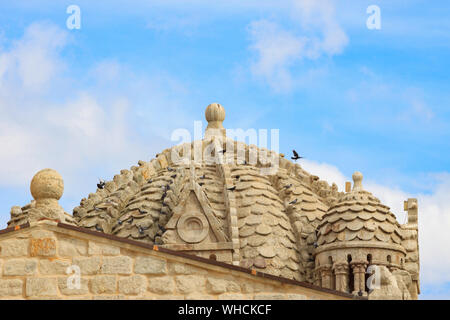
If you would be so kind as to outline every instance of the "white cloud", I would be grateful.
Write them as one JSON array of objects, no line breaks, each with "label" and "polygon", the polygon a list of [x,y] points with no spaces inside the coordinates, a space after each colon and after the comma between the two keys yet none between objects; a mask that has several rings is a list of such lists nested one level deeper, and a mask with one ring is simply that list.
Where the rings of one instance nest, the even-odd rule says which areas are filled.
[{"label": "white cloud", "polygon": [[43,89],[57,72],[63,67],[63,63],[59,58],[58,54],[67,42],[67,33],[51,24],[43,23],[36,23],[29,26],[26,30],[23,38],[13,43],[11,49],[5,52],[0,52],[0,88],[4,87],[11,83],[15,85],[19,84],[26,90],[31,90],[35,91]]},{"label": "white cloud", "polygon": [[291,83],[291,75],[288,69],[291,64],[300,58],[306,42],[306,38],[297,37],[291,33],[283,29],[275,23],[263,20],[250,23],[249,30],[253,42],[250,48],[257,51],[259,56],[259,60],[250,67],[253,74],[265,78],[273,88],[280,89],[290,89]]},{"label": "white cloud", "polygon": [[411,110],[413,114],[417,117],[424,119],[427,121],[431,121],[434,117],[434,113],[430,107],[426,105],[423,101],[415,99],[411,103]]},{"label": "white cloud", "polygon": [[341,192],[345,187],[345,181],[351,181],[347,179],[343,173],[341,173],[339,169],[335,166],[325,163],[321,163],[305,159],[303,159],[301,166],[307,171],[312,174],[317,175],[323,180],[327,181],[329,184],[336,183],[336,184]]},{"label": "white cloud", "polygon": [[28,185],[30,177],[40,169],[50,167],[61,170],[70,176],[87,165],[100,164],[102,157],[107,157],[130,153],[135,154],[136,143],[127,140],[126,110],[128,102],[124,100],[114,100],[107,107],[104,103],[99,103],[91,93],[72,90],[62,93],[63,101],[54,102],[53,100],[64,71],[64,61],[59,54],[67,42],[67,32],[53,25],[45,23],[34,23],[26,29],[23,37],[13,42],[9,49],[0,52],[0,148],[2,152],[0,158],[0,180],[2,185]]},{"label": "white cloud", "polygon": [[[397,220],[402,224],[406,222],[407,215],[403,210],[403,202],[409,198],[417,198],[419,207],[419,238],[421,269],[421,286],[431,288],[437,285],[450,282],[450,250],[446,247],[450,242],[450,234],[448,230],[450,227],[450,203],[449,199],[450,189],[450,173],[440,173],[432,176],[435,180],[435,187],[427,194],[422,193],[416,194],[410,194],[397,187],[390,187],[378,184],[375,179],[369,177],[365,177],[363,183],[363,187],[374,194],[383,203],[389,206],[392,212],[397,216]],[[328,181],[329,183],[336,182],[341,192],[345,181],[351,181],[351,177],[347,177],[335,166],[324,163],[319,163],[312,161],[303,160],[302,167],[312,174],[318,175],[322,179]],[[441,296],[433,296],[436,298],[442,298],[449,299],[448,292],[443,291]],[[429,294],[437,294],[432,292]]]},{"label": "white cloud", "polygon": [[[121,169],[128,168],[140,159],[149,160],[166,145],[171,128],[162,124],[160,119],[169,115],[173,126],[186,126],[191,118],[186,89],[170,75],[160,73],[152,78],[138,75],[114,60],[101,61],[85,72],[83,77],[71,76],[71,70],[63,67],[70,64],[61,53],[67,43],[67,31],[47,23],[35,23],[27,28],[22,37],[0,52],[0,151],[0,186],[17,187],[28,185],[33,175],[39,170],[49,167],[59,170],[66,183],[65,199],[72,198],[77,201],[95,189],[95,179],[100,176],[109,179]],[[76,203],[71,203],[67,210],[71,210]],[[165,135],[166,139],[155,137]]]},{"label": "white cloud", "polygon": [[296,23],[296,30],[286,30],[278,23],[266,20],[251,21],[248,28],[251,40],[250,49],[256,52],[257,58],[251,66],[252,74],[266,81],[275,91],[289,91],[295,82],[290,70],[293,65],[305,59],[315,60],[325,55],[331,56],[341,53],[348,42],[348,37],[335,18],[333,1],[294,0],[292,8],[292,16]]}]

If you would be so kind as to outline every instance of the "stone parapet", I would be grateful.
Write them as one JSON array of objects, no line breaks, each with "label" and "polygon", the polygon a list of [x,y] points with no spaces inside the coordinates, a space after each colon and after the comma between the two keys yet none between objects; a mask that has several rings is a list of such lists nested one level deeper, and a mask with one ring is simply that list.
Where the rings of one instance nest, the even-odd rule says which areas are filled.
[{"label": "stone parapet", "polygon": [[41,221],[24,228],[9,229],[5,232],[0,232],[0,299],[173,299],[350,299],[351,296],[330,290],[326,290],[307,284],[303,285],[294,281],[245,271],[240,267],[221,263],[214,261],[179,253],[170,253],[168,249],[148,248],[141,244],[79,228],[47,221]]}]

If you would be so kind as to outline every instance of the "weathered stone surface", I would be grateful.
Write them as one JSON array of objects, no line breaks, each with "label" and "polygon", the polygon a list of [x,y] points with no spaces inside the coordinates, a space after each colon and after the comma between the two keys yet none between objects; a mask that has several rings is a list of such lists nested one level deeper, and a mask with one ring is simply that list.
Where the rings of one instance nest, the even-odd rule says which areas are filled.
[{"label": "weathered stone surface", "polygon": [[163,277],[149,278],[148,283],[148,290],[151,292],[159,294],[169,294],[173,293],[175,287],[174,280],[171,276],[165,276]]},{"label": "weathered stone surface", "polygon": [[149,257],[145,257],[141,256],[143,257],[137,257],[135,263],[135,268],[134,266],[135,273],[144,274],[165,274],[167,273],[167,269],[166,262],[163,260],[157,258]]},{"label": "weathered stone surface", "polygon": [[57,282],[56,278],[28,278],[26,281],[26,296],[30,297],[35,296],[57,296]]},{"label": "weathered stone surface", "polygon": [[4,262],[4,267],[3,274],[6,276],[15,276],[32,275],[36,274],[37,270],[37,260],[33,259],[12,259]]},{"label": "weathered stone surface", "polygon": [[19,279],[6,279],[4,280],[0,279],[0,296],[15,296],[20,295],[22,294],[23,284],[23,280]]},{"label": "weathered stone surface", "polygon": [[217,297],[209,295],[196,293],[191,293],[187,295],[186,296],[185,300],[215,300],[216,298]]},{"label": "weathered stone surface", "polygon": [[222,279],[212,278],[208,278],[206,284],[207,291],[210,293],[218,294],[223,293],[227,291],[227,281]]},{"label": "weathered stone surface", "polygon": [[253,260],[254,264],[255,267],[258,268],[265,268],[267,264],[266,265],[266,260],[264,258],[258,257]]},{"label": "weathered stone surface", "polygon": [[269,235],[272,230],[272,228],[264,224],[260,224],[256,229],[256,233],[263,235]]},{"label": "weathered stone surface", "polygon": [[133,276],[128,277],[124,278],[121,278],[118,282],[119,292],[123,294],[130,295],[137,295],[141,294],[145,292],[147,287],[147,279],[145,276],[141,275],[135,275]]},{"label": "weathered stone surface", "polygon": [[244,258],[254,258],[258,256],[258,252],[256,248],[248,247],[247,247],[242,250],[242,255],[243,253]]},{"label": "weathered stone surface", "polygon": [[238,292],[240,291],[240,287],[236,282],[218,278],[208,278],[206,284],[206,288],[209,293],[218,294],[228,292]]},{"label": "weathered stone surface", "polygon": [[405,248],[408,251],[412,251],[417,250],[417,240],[406,240],[402,242],[402,244]]},{"label": "weathered stone surface", "polygon": [[283,300],[286,298],[284,294],[278,293],[258,293],[254,295],[254,300]]},{"label": "weathered stone surface", "polygon": [[255,227],[253,226],[243,226],[239,231],[239,235],[242,237],[250,236],[251,235],[255,232]]},{"label": "weathered stone surface", "polygon": [[192,268],[189,268],[191,267],[187,265],[182,263],[169,263],[168,268],[170,273],[177,274],[182,274],[186,275],[194,273],[193,272]]},{"label": "weathered stone surface", "polygon": [[100,275],[93,277],[90,281],[91,290],[93,294],[108,294],[115,293],[116,291],[116,276],[112,275]]},{"label": "weathered stone surface", "polygon": [[258,248],[258,252],[264,257],[267,258],[271,258],[275,256],[276,254],[275,250],[274,250],[273,246],[263,246]]},{"label": "weathered stone surface", "polygon": [[5,257],[15,257],[26,256],[28,255],[29,241],[28,239],[7,239],[9,240],[4,240],[0,245],[0,256]]},{"label": "weathered stone surface", "polygon": [[37,230],[32,230],[30,233],[31,238],[55,238],[55,233],[51,231],[43,229],[35,229]]},{"label": "weathered stone surface", "polygon": [[66,272],[67,268],[72,264],[67,260],[59,260],[61,259],[53,260],[41,259],[39,262],[39,270],[40,274],[45,275],[59,275],[66,274]]},{"label": "weathered stone surface", "polygon": [[220,300],[248,300],[249,298],[245,295],[237,293],[225,293],[218,296],[219,301]]},{"label": "weathered stone surface", "polygon": [[70,277],[61,277],[59,278],[58,279],[58,286],[61,293],[65,295],[83,295],[89,293],[88,284],[88,279],[82,278],[80,280],[79,284],[75,284],[71,281]]},{"label": "weathered stone surface", "polygon": [[105,257],[103,258],[103,262],[101,268],[101,273],[106,274],[131,274],[132,272],[132,267],[133,259],[129,257],[125,256],[118,256],[116,257]]},{"label": "weathered stone surface", "polygon": [[264,236],[258,235],[253,235],[247,238],[249,246],[257,247],[265,243],[266,239]]},{"label": "weathered stone surface", "polygon": [[101,258],[97,256],[93,256],[95,257],[79,257],[73,258],[73,265],[77,265],[80,269],[82,275],[83,274],[90,275],[99,273],[100,271],[101,262]]},{"label": "weathered stone surface", "polygon": [[126,296],[122,295],[101,295],[97,296],[95,296],[94,295],[93,300],[125,300],[126,298]]},{"label": "weathered stone surface", "polygon": [[181,276],[176,276],[175,280],[177,291],[181,293],[186,294],[194,292],[198,292],[202,291],[205,285],[205,278],[201,276],[191,275],[179,275]]},{"label": "weathered stone surface", "polygon": [[30,239],[30,255],[33,256],[42,256],[47,257],[56,255],[56,239],[54,238],[38,238],[34,239]]},{"label": "weathered stone surface", "polygon": [[306,296],[301,294],[296,294],[290,293],[292,294],[286,294],[286,298],[284,299],[291,300],[307,300]]},{"label": "weathered stone surface", "polygon": [[262,283],[258,282],[250,283],[244,282],[242,283],[241,284],[241,289],[243,293],[256,293],[261,292],[265,290],[265,285]]},{"label": "weathered stone surface", "polygon": [[186,275],[193,274],[207,274],[207,271],[203,269],[187,264],[181,263],[169,263],[168,265],[169,273],[178,274],[182,274]]},{"label": "weathered stone surface", "polygon": [[93,241],[89,241],[88,254],[91,255],[119,255],[120,253],[120,247],[115,246],[97,242]]},{"label": "weathered stone surface", "polygon": [[87,255],[87,241],[85,241],[80,239],[72,238],[61,238],[60,240],[59,238],[58,249],[58,254],[61,256],[70,257],[83,255]]}]

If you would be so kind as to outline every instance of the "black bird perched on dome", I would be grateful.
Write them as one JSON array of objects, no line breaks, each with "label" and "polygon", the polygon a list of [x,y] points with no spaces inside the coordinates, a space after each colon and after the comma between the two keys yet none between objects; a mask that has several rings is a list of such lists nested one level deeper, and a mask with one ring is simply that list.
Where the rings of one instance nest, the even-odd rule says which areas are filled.
[{"label": "black bird perched on dome", "polygon": [[97,186],[99,189],[104,189],[106,183],[105,182],[103,179],[99,179],[99,184],[98,182]]},{"label": "black bird perched on dome", "polygon": [[303,158],[304,158],[304,157],[297,155],[299,154],[295,151],[297,150],[291,150],[293,151],[293,155],[295,156],[291,157],[291,159],[296,161],[297,160]]},{"label": "black bird perched on dome", "polygon": [[144,214],[148,212],[147,211],[143,210],[140,208],[138,208],[138,210],[140,214]]}]

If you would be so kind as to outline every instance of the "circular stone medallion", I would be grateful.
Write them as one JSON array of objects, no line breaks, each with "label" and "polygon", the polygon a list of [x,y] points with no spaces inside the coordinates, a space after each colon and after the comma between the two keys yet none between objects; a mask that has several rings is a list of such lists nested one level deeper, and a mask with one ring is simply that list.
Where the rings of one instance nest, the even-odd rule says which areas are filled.
[{"label": "circular stone medallion", "polygon": [[209,230],[209,226],[206,218],[203,216],[191,214],[185,214],[180,217],[177,223],[177,231],[180,238],[186,242],[191,243],[196,243],[200,242],[205,239],[207,235]]}]

